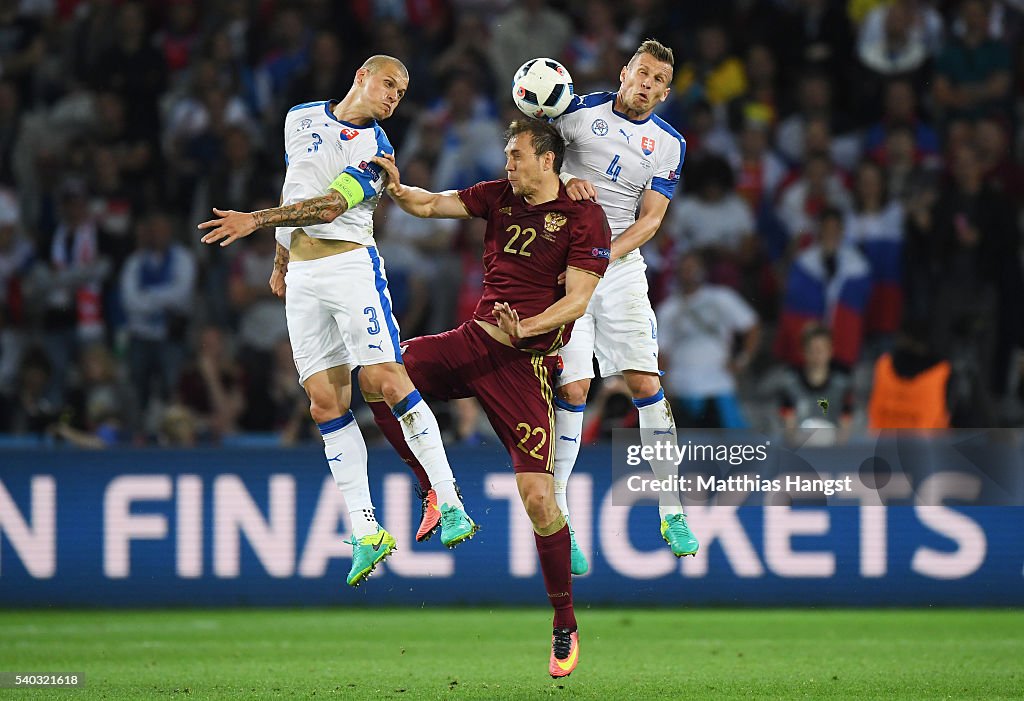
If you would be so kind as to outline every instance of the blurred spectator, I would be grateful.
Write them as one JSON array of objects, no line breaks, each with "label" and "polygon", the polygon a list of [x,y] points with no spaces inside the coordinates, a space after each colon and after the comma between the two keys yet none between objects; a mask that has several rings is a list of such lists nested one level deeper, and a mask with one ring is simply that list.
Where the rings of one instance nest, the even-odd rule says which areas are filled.
[{"label": "blurred spectator", "polygon": [[606,47],[614,47],[618,39],[618,30],[612,3],[607,0],[597,0],[588,3],[582,19],[582,29],[574,33],[563,58],[571,70],[576,94],[585,94],[590,91],[589,86],[607,79],[602,57]]},{"label": "blurred spectator", "polygon": [[12,184],[15,180],[14,164],[15,151],[20,133],[21,125],[21,106],[18,92],[16,86],[9,80],[1,80],[0,85],[0,184]]},{"label": "blurred spectator", "polygon": [[159,126],[158,100],[166,85],[167,71],[163,56],[152,46],[144,5],[140,2],[127,2],[119,7],[116,26],[107,28],[115,37],[113,45],[99,57],[96,69],[90,76],[97,88],[112,91],[125,101],[127,123],[147,130],[148,135],[156,136]]},{"label": "blurred spectator", "polygon": [[[489,29],[481,16],[475,13],[468,13],[458,17],[453,40],[436,58],[431,67],[434,83],[441,83],[449,75],[468,70],[474,72],[476,83],[482,87],[487,94],[500,94],[506,85],[511,85],[511,75],[506,81],[497,76],[493,65]],[[581,85],[581,76],[574,73],[573,77],[576,85]]]},{"label": "blurred spectator", "polygon": [[975,126],[975,138],[976,152],[985,183],[995,191],[1005,195],[1018,206],[1024,202],[1024,170],[1013,160],[1006,126],[1002,120],[988,117],[979,119]]},{"label": "blurred spectator", "polygon": [[788,52],[793,56],[794,68],[809,68],[831,76],[840,84],[846,84],[850,76],[848,57],[853,54],[853,34],[847,17],[840,3],[829,0],[798,0],[788,4],[796,10],[791,24],[783,34]]},{"label": "blurred spectator", "polygon": [[59,403],[68,369],[76,357],[79,344],[99,340],[104,332],[103,311],[101,307],[101,286],[110,271],[110,262],[101,256],[97,227],[89,212],[86,185],[78,180],[69,180],[61,186],[60,216],[55,230],[43,250],[48,250],[47,262],[36,265],[26,281],[25,298],[41,305],[42,324],[46,351],[52,364],[51,401]]},{"label": "blurred spectator", "polygon": [[0,387],[0,431],[18,435],[31,434],[43,437],[47,429],[58,416],[58,407],[49,397],[48,389],[52,384],[52,367],[45,352],[38,348],[28,348],[22,355],[15,386]]},{"label": "blurred spectator", "polygon": [[859,92],[866,99],[862,109],[874,101],[883,82],[887,79],[897,76],[906,76],[917,86],[923,87],[926,80],[926,69],[928,61],[938,54],[941,47],[943,28],[942,18],[938,11],[919,0],[895,0],[871,11],[860,28],[857,44],[857,55],[865,71],[866,84],[860,85]]},{"label": "blurred spectator", "polygon": [[180,404],[188,409],[194,418],[196,435],[207,441],[215,442],[237,431],[237,422],[245,410],[244,380],[220,328],[208,325],[200,333],[194,358],[181,375],[176,394]]},{"label": "blurred spectator", "polygon": [[269,282],[277,245],[272,230],[258,230],[241,242],[242,246],[231,263],[231,269],[227,287],[231,308],[238,321],[238,338],[244,358],[246,351],[254,351],[261,356],[268,356],[282,337],[287,337],[284,302],[272,293]]},{"label": "blurred spectator", "polygon": [[747,80],[747,87],[745,93],[735,98],[730,105],[730,123],[734,125],[756,123],[761,124],[770,129],[777,123],[782,107],[779,91],[776,59],[770,48],[763,44],[758,43],[750,46],[747,52],[744,68]]},{"label": "blurred spectator", "polygon": [[702,26],[697,31],[695,60],[684,63],[677,73],[674,82],[674,89],[686,105],[701,98],[717,108],[744,94],[747,89],[747,80],[743,62],[729,53],[728,37],[723,27],[713,24]]},{"label": "blurred spectator", "polygon": [[[746,369],[758,351],[761,334],[756,312],[733,290],[725,286],[705,284],[706,272],[701,256],[690,252],[680,260],[678,290],[658,307],[656,315],[660,322],[658,330],[667,390],[676,420],[680,426],[711,428],[743,428],[748,425],[741,412],[736,394],[736,376]],[[742,338],[740,352],[733,354],[737,334]]]},{"label": "blurred spectator", "polygon": [[244,410],[239,419],[239,427],[247,431],[272,431],[281,433],[281,444],[290,445],[308,439],[311,426],[309,419],[309,401],[299,382],[293,359],[291,346],[287,338],[278,337],[262,373],[246,372],[244,376]]},{"label": "blurred spectator", "polygon": [[813,324],[805,329],[801,339],[804,361],[801,368],[786,367],[779,391],[779,409],[786,441],[791,446],[816,445],[842,445],[849,441],[852,429],[854,406],[852,387],[848,375],[832,367],[832,335],[823,325]]},{"label": "blurred spectator", "polygon": [[860,161],[862,148],[860,136],[856,134],[834,137],[832,133],[829,121],[823,117],[818,116],[807,119],[804,124],[804,160],[813,155],[826,155],[839,168],[846,172],[853,170]]},{"label": "blurred spectator", "polygon": [[544,54],[555,57],[562,56],[573,34],[573,28],[569,18],[559,10],[551,7],[547,0],[523,0],[512,5],[506,12],[493,18],[492,28],[494,64],[499,81],[503,80],[510,84],[517,69],[526,61],[538,55],[537,47],[544,47]]},{"label": "blurred spectator", "polygon": [[975,117],[1006,109],[1011,88],[1010,57],[1008,46],[1004,42],[989,36],[989,4],[984,0],[962,0],[959,6],[959,16],[964,26],[964,34],[950,40],[938,61],[934,84],[933,95],[937,106],[947,118],[960,116]]},{"label": "blurred spectator", "polygon": [[155,45],[162,54],[168,75],[172,78],[187,68],[198,41],[196,0],[169,0],[165,5],[164,26],[155,38]]},{"label": "blurred spectator", "polygon": [[803,248],[816,233],[820,215],[827,208],[832,207],[844,212],[849,211],[852,205],[852,200],[841,177],[834,169],[828,155],[813,154],[808,157],[800,178],[784,188],[780,195],[778,214],[787,231],[789,239],[796,248]]},{"label": "blurred spectator", "polygon": [[179,404],[172,404],[162,411],[156,439],[157,445],[164,448],[194,448],[198,444],[196,418],[188,408]]},{"label": "blurred spectator", "polygon": [[885,337],[896,332],[900,325],[903,302],[902,273],[904,233],[904,211],[899,201],[888,199],[882,167],[870,161],[863,161],[857,170],[854,189],[854,206],[846,218],[844,238],[846,242],[858,247],[871,268],[871,289],[864,320],[864,332],[867,337],[875,335]]},{"label": "blurred spectator", "polygon": [[[465,187],[480,181],[501,177],[504,171],[505,157],[502,147],[502,126],[494,117],[491,105],[469,76],[458,74],[450,79],[442,103],[419,119],[401,149],[407,159],[417,155],[437,158],[431,185],[436,192]],[[439,149],[436,153],[430,153],[429,148]]]},{"label": "blurred spectator", "polygon": [[949,362],[936,356],[929,347],[925,336],[913,329],[900,333],[892,353],[884,353],[875,363],[871,394],[868,405],[868,426],[871,430],[902,429],[941,429],[950,427],[950,410],[949,401],[951,366]]},{"label": "blurred spectator", "polygon": [[321,31],[312,39],[309,64],[291,81],[285,102],[289,107],[308,102],[329,99],[338,94],[350,83],[356,68],[345,63],[345,58],[336,35],[328,31]]},{"label": "blurred spectator", "polygon": [[930,323],[929,341],[933,351],[950,359],[957,374],[991,396],[1002,397],[1006,394],[1011,352],[1020,337],[1021,264],[1019,254],[1020,241],[1014,211],[1008,199],[984,184],[976,150],[965,145],[957,150],[953,165],[953,182],[943,190],[931,209],[917,212],[910,220],[907,258],[913,282],[909,290],[915,297],[912,307],[919,322],[921,316]]},{"label": "blurred spectator", "polygon": [[884,164],[888,161],[888,155],[886,150],[888,134],[895,128],[906,128],[912,130],[915,158],[933,160],[937,158],[941,150],[937,133],[928,123],[923,120],[917,106],[917,99],[910,81],[900,79],[896,79],[887,83],[884,90],[883,113],[882,118],[870,127],[865,137],[864,148],[871,157]]},{"label": "blurred spectator", "polygon": [[134,184],[146,183],[152,180],[152,167],[156,157],[155,146],[158,141],[155,129],[150,128],[156,122],[151,114],[145,122],[140,122],[130,117],[127,105],[129,99],[112,92],[101,92],[96,97],[94,104],[94,124],[92,138],[97,145],[110,148],[122,176]]},{"label": "blurred spectator", "polygon": [[129,442],[139,429],[138,420],[139,416],[132,390],[118,374],[114,358],[104,344],[95,344],[83,350],[77,371],[77,378],[68,391],[60,421],[52,427],[53,434],[81,447],[108,447]]},{"label": "blurred spectator", "polygon": [[291,81],[305,70],[310,60],[311,29],[304,21],[303,16],[298,8],[282,7],[277,12],[268,28],[272,37],[272,48],[264,55],[260,68],[269,83],[271,94],[281,97]]},{"label": "blurred spectator", "polygon": [[770,128],[767,123],[754,119],[746,119],[740,132],[737,151],[730,160],[737,186],[736,190],[754,212],[766,204],[772,205],[778,193],[778,189],[786,175],[786,166],[780,157],[770,148]]},{"label": "blurred spectator", "polygon": [[19,8],[19,0],[0,0],[0,64],[3,68],[3,75],[5,79],[17,81],[18,91],[25,99],[31,95],[33,70],[44,57],[46,48],[43,36],[43,26],[37,19],[29,16]]},{"label": "blurred spectator", "polygon": [[684,178],[685,176],[685,165],[692,165],[710,156],[729,159],[734,156],[736,149],[735,141],[725,122],[716,118],[713,108],[706,100],[700,99],[690,106],[686,132],[687,136],[686,161],[684,165]]},{"label": "blurred spectator", "polygon": [[805,328],[812,323],[822,324],[831,330],[836,362],[849,369],[859,358],[863,334],[863,318],[871,287],[871,272],[867,261],[855,248],[843,243],[843,212],[833,207],[828,207],[820,214],[820,232],[816,243],[800,254],[792,264],[786,285],[774,350],[779,359],[793,366],[803,365],[801,339]]},{"label": "blurred spectator", "polygon": [[34,260],[34,247],[19,229],[19,209],[12,193],[0,189],[0,387],[9,387],[14,382],[24,340],[26,323],[22,287],[24,276],[29,272]]},{"label": "blurred spectator", "polygon": [[736,192],[731,168],[725,160],[712,156],[704,159],[691,170],[689,186],[695,194],[687,194],[672,206],[668,229],[673,237],[680,252],[696,251],[706,257],[713,281],[736,288],[740,285],[740,271],[752,261],[755,253],[754,217],[750,207]]},{"label": "blurred spectator", "polygon": [[895,126],[887,132],[884,149],[884,164],[887,181],[887,190],[892,198],[901,202],[906,208],[919,199],[924,191],[933,188],[937,177],[937,159],[920,159],[916,150],[914,133],[909,126]]},{"label": "blurred spectator", "polygon": [[166,213],[153,212],[140,222],[136,229],[138,248],[129,257],[123,269],[120,282],[121,300],[125,311],[128,340],[127,356],[132,384],[138,394],[141,410],[146,411],[153,396],[153,382],[157,387],[155,395],[165,401],[176,382],[185,357],[185,341],[195,288],[196,266],[192,252],[174,241],[173,222]]},{"label": "blurred spectator", "polygon": [[832,84],[827,74],[811,72],[802,76],[797,83],[798,111],[787,117],[779,124],[776,134],[776,145],[780,153],[793,165],[805,161],[805,145],[804,140],[807,122],[815,118],[823,119],[829,127],[829,134],[844,136],[852,129],[852,122],[839,110],[834,110]]}]

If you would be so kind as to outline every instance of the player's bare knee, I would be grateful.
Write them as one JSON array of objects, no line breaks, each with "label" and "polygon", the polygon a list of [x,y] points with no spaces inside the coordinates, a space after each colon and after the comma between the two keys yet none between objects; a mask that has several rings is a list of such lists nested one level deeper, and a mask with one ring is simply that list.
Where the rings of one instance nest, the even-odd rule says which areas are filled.
[{"label": "player's bare knee", "polygon": [[365,367],[360,371],[360,386],[366,396],[367,394],[380,396],[391,406],[405,398],[414,388],[403,365],[396,363],[384,363],[376,365]]},{"label": "player's bare knee", "polygon": [[348,410],[348,406],[342,406],[333,388],[329,385],[325,387],[310,388],[307,390],[310,401],[310,414],[315,423],[323,423],[339,417]]},{"label": "player's bare knee", "polygon": [[557,507],[552,494],[549,494],[547,490],[536,489],[528,491],[522,495],[524,506],[531,521],[535,527],[542,527],[546,526],[553,520],[556,515]]},{"label": "player's bare knee", "polygon": [[650,397],[656,394],[661,388],[659,376],[653,374],[639,373],[624,373],[624,377],[633,397],[637,399],[641,399]]},{"label": "player's bare knee", "polygon": [[589,392],[591,381],[590,379],[583,379],[563,385],[558,388],[558,393],[561,399],[566,402],[575,405],[581,405],[586,403]]}]

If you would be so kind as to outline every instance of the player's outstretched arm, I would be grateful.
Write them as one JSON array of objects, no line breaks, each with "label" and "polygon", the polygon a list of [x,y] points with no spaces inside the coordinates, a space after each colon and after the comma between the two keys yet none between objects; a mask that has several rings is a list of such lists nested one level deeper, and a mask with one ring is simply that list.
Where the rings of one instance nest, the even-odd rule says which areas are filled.
[{"label": "player's outstretched arm", "polygon": [[640,247],[654,236],[659,228],[665,216],[670,200],[662,194],[653,190],[645,190],[641,200],[639,215],[636,221],[626,229],[611,244],[610,259],[614,261]]},{"label": "player's outstretched arm", "polygon": [[493,313],[500,328],[511,336],[526,338],[543,334],[561,327],[580,318],[585,312],[595,289],[600,279],[599,275],[571,266],[566,272],[566,295],[537,315],[524,319],[520,319],[517,312],[508,303],[500,302],[495,303]]},{"label": "player's outstretched arm", "polygon": [[208,231],[200,240],[209,244],[220,242],[220,246],[226,246],[239,239],[247,236],[260,228],[274,226],[297,227],[328,223],[340,216],[348,209],[348,202],[340,192],[332,189],[327,194],[295,203],[253,212],[240,212],[214,208],[213,212],[218,218],[198,224],[199,229]]},{"label": "player's outstretched arm", "polygon": [[383,169],[388,177],[387,192],[399,207],[408,213],[421,218],[452,218],[459,219],[472,217],[455,191],[436,193],[419,188],[403,185],[400,181],[400,173],[391,154],[375,157],[371,160]]}]

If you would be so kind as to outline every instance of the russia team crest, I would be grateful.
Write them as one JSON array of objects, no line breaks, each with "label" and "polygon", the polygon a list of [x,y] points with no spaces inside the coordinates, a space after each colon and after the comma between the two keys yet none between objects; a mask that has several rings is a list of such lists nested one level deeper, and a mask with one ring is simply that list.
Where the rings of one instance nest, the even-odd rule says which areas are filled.
[{"label": "russia team crest", "polygon": [[648,156],[652,154],[655,148],[655,140],[649,137],[644,136],[641,141],[641,149],[644,154]]}]

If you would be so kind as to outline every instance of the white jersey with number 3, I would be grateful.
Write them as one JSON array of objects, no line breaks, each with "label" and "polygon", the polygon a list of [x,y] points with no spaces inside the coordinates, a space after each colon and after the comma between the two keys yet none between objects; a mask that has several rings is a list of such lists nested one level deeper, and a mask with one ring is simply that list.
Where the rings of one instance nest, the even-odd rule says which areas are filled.
[{"label": "white jersey with number 3", "polygon": [[[385,184],[379,167],[369,161],[375,155],[392,154],[394,150],[382,128],[373,120],[366,126],[340,121],[332,112],[333,101],[302,103],[292,108],[286,116],[284,129],[286,170],[285,182],[282,188],[282,204],[291,204],[327,194],[331,183],[344,172],[353,176],[363,188],[364,199],[332,222],[301,227],[310,237],[349,241],[373,247],[373,213]],[[277,227],[276,240],[289,249],[292,233],[296,227]]]},{"label": "white jersey with number 3", "polygon": [[659,192],[669,199],[673,197],[685,154],[685,139],[657,114],[642,121],[631,120],[614,110],[615,92],[602,92],[576,97],[570,107],[553,122],[567,144],[563,170],[577,177],[590,181],[597,192],[597,200],[604,210],[610,224],[613,239],[635,222],[641,199],[646,189]]}]

